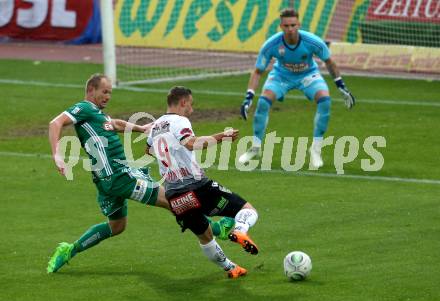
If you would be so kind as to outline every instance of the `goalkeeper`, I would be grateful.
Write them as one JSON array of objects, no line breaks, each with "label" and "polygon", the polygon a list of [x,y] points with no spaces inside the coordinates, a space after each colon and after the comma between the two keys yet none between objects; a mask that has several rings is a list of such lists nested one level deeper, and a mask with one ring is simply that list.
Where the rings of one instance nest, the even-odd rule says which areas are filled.
[{"label": "goalkeeper", "polygon": [[310,150],[310,158],[312,166],[319,169],[323,164],[321,152],[323,137],[327,129],[330,115],[331,100],[328,87],[320,73],[317,64],[312,57],[315,55],[320,58],[325,64],[337,87],[342,94],[347,108],[351,109],[355,103],[355,99],[346,87],[336,65],[330,57],[330,52],[325,42],[314,34],[301,30],[298,14],[294,9],[285,9],[280,14],[280,25],[282,32],[276,33],[265,42],[260,50],[256,63],[256,67],[250,77],[246,97],[241,107],[241,115],[246,120],[248,116],[248,111],[252,104],[253,99],[262,74],[266,70],[272,58],[276,58],[273,69],[269,74],[263,87],[263,92],[258,100],[253,123],[254,138],[252,147],[240,157],[239,161],[243,164],[255,157],[260,155],[261,146],[268,122],[270,108],[275,100],[282,101],[287,92],[294,89],[301,90],[310,101],[316,101],[317,109],[314,120],[313,141]]}]

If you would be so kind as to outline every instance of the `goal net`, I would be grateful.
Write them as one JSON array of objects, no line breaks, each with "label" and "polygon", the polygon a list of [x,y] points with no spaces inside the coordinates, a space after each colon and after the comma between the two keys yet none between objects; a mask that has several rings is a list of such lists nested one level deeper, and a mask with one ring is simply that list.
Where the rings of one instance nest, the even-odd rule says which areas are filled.
[{"label": "goal net", "polygon": [[[342,69],[372,73],[386,73],[410,75],[425,74],[440,78],[440,1],[436,0],[311,0],[307,1],[287,0],[116,0],[113,11],[114,36],[116,47],[117,78],[119,83],[135,83],[154,82],[187,78],[201,78],[231,74],[248,73],[254,66],[257,53],[266,39],[279,30],[279,10],[288,7],[293,7],[299,12],[302,29],[312,32],[329,42],[333,57]],[[111,1],[101,0],[102,3]]]}]

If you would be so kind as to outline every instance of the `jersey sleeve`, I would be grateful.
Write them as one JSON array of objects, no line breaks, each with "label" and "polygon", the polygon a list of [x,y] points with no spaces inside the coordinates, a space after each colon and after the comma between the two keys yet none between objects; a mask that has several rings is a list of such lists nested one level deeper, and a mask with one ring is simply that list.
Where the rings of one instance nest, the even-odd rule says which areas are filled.
[{"label": "jersey sleeve", "polygon": [[153,142],[152,133],[154,131],[150,130],[150,134],[149,132],[146,142],[146,143],[148,147],[152,147],[153,146]]},{"label": "jersey sleeve", "polygon": [[314,35],[313,38],[314,42],[312,43],[311,44],[313,48],[313,53],[317,56],[318,56],[320,60],[325,61],[329,59],[331,55],[330,51],[328,47],[324,41],[320,38],[319,37]]},{"label": "jersey sleeve", "polygon": [[183,117],[179,120],[179,121],[173,124],[172,132],[178,141],[181,141],[189,137],[194,136],[194,133],[190,122],[187,118]]},{"label": "jersey sleeve", "polygon": [[270,62],[272,58],[272,44],[270,40],[269,40],[264,43],[259,52],[256,62],[255,66],[258,70],[262,71],[266,70],[266,69]]},{"label": "jersey sleeve", "polygon": [[77,103],[63,112],[72,120],[74,124],[85,121],[86,120],[91,116],[91,109],[87,104],[83,103]]}]

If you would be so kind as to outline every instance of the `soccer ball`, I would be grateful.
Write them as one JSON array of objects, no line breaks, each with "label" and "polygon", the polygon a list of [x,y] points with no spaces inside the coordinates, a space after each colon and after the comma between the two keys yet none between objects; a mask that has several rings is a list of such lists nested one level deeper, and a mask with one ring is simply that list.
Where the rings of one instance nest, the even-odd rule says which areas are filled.
[{"label": "soccer ball", "polygon": [[311,259],[306,253],[299,251],[293,251],[286,255],[284,259],[284,273],[289,279],[297,281],[305,279],[310,273],[312,269],[312,264]]}]

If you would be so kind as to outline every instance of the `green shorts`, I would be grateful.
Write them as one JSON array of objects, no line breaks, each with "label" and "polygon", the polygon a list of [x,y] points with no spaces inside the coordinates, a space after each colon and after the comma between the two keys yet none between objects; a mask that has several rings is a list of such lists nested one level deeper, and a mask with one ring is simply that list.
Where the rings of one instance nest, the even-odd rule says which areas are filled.
[{"label": "green shorts", "polygon": [[114,174],[109,177],[95,181],[98,191],[98,195],[97,200],[102,213],[110,219],[113,220],[127,216],[127,199],[132,199],[148,205],[155,205],[158,195],[159,187],[149,175],[145,169],[125,169],[124,171]]}]

